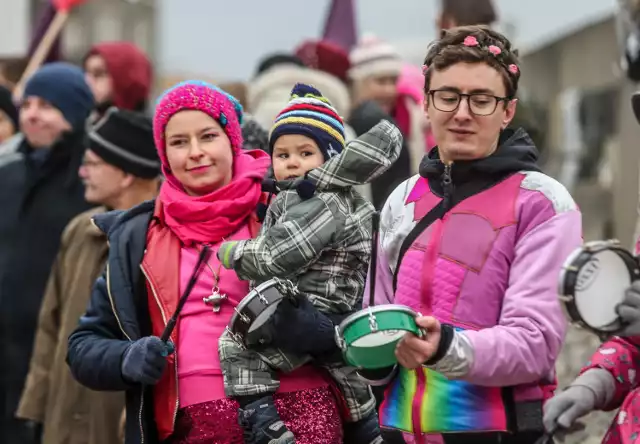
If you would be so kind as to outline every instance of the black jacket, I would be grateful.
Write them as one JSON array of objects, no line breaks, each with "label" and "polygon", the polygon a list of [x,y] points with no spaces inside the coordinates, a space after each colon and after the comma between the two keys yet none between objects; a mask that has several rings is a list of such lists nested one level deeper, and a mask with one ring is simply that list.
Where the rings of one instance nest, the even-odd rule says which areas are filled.
[{"label": "black jacket", "polygon": [[[67,135],[51,148],[47,156],[41,156],[33,151],[26,140],[22,140],[18,150],[0,157],[0,339],[0,358],[2,362],[11,364],[1,366],[0,411],[1,442],[9,444],[25,442],[21,426],[14,417],[28,369],[41,301],[52,264],[58,251],[61,235],[68,221],[91,206],[84,199],[84,187],[77,173],[84,154],[83,130]],[[36,157],[47,157],[41,161]]]},{"label": "black jacket", "polygon": [[80,320],[78,328],[70,335],[67,360],[73,375],[82,384],[94,390],[111,391],[126,391],[126,408],[127,416],[125,438],[127,443],[158,444],[158,439],[153,414],[152,390],[143,390],[140,385],[131,385],[123,380],[121,369],[122,356],[133,341],[152,334],[144,281],[140,267],[146,246],[146,234],[154,209],[154,201],[147,201],[127,211],[114,211],[94,216],[94,220],[97,226],[107,234],[110,246],[106,271],[95,283],[87,311]]}]

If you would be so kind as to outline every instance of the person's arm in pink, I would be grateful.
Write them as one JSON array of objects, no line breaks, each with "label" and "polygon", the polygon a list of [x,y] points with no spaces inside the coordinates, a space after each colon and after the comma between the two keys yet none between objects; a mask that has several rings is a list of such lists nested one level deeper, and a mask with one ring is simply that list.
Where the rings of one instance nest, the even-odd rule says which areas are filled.
[{"label": "person's arm in pink", "polygon": [[607,371],[610,376],[606,385],[602,385],[606,392],[601,394],[600,398],[604,400],[604,404],[598,407],[607,411],[618,409],[628,394],[639,386],[637,374],[640,370],[640,337],[635,336],[626,338],[620,337],[614,337],[600,346],[580,373],[578,380],[588,373]]},{"label": "person's arm in pink", "polygon": [[[453,331],[452,327],[444,325],[441,346],[442,354],[436,352],[437,362],[429,361],[429,367],[451,379],[460,379],[476,385],[491,386],[508,386],[531,383],[551,376],[565,336],[567,323],[558,299],[557,283],[562,266],[567,257],[582,244],[581,215],[565,189],[563,193],[553,196],[555,205],[562,208],[551,217],[543,216],[551,202],[545,199],[532,200],[521,222],[528,228],[516,241],[514,255],[509,272],[509,280],[498,325],[476,331]],[[524,218],[535,220],[543,219],[538,223],[532,223]]]}]

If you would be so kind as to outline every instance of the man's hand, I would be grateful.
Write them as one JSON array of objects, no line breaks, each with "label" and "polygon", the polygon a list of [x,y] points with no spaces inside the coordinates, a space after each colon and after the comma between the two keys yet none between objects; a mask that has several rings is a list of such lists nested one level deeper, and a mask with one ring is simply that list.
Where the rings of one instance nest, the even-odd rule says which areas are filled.
[{"label": "man's hand", "polygon": [[441,324],[436,318],[429,316],[420,316],[416,318],[416,323],[423,331],[424,334],[421,338],[413,334],[409,334],[405,335],[396,348],[395,354],[398,359],[399,364],[408,369],[415,369],[421,366],[431,359],[436,353],[440,344],[441,330]]}]

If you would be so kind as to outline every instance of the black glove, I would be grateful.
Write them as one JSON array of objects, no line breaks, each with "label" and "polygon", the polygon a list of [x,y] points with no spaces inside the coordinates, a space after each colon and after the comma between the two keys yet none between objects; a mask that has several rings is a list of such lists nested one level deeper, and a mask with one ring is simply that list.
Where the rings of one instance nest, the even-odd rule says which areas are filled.
[{"label": "black glove", "polygon": [[166,357],[173,352],[173,344],[169,342],[165,344],[160,338],[153,336],[148,336],[134,342],[127,350],[124,355],[121,368],[122,374],[125,380],[134,383],[140,383],[146,385],[154,385],[159,381],[163,373],[167,363]]},{"label": "black glove", "polygon": [[21,421],[23,426],[21,432],[20,442],[26,444],[39,444],[42,442],[43,424],[30,420],[24,420],[26,421]]},{"label": "black glove", "polygon": [[267,324],[267,334],[270,345],[295,354],[304,354],[319,355],[331,353],[337,349],[334,337],[334,331],[335,327],[333,321],[326,315],[317,310],[305,296],[299,296],[294,300],[287,298],[280,303],[271,319]]}]

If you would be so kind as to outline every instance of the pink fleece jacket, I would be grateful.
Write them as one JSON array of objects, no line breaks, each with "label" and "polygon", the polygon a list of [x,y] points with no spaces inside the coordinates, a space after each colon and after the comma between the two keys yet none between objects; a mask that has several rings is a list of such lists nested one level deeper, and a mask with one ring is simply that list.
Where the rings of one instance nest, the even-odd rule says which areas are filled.
[{"label": "pink fleece jacket", "polygon": [[[204,267],[196,284],[182,311],[179,325],[178,344],[178,368],[180,403],[180,408],[195,404],[225,398],[222,373],[218,353],[218,341],[234,312],[234,308],[249,291],[248,282],[239,280],[234,271],[221,267],[216,255],[212,254],[208,266]],[[328,386],[328,381],[321,372],[311,367],[307,366],[281,377],[280,392],[288,392]],[[184,291],[192,271],[196,264],[199,252],[192,248],[182,248],[180,260],[180,295]],[[204,304],[203,299],[211,294],[214,281],[213,272],[220,276],[219,285],[221,293],[226,294],[228,299],[222,303],[220,312],[214,313],[211,306]],[[251,237],[247,225],[226,240],[243,240]],[[219,244],[212,246],[213,253],[217,251]]]}]

